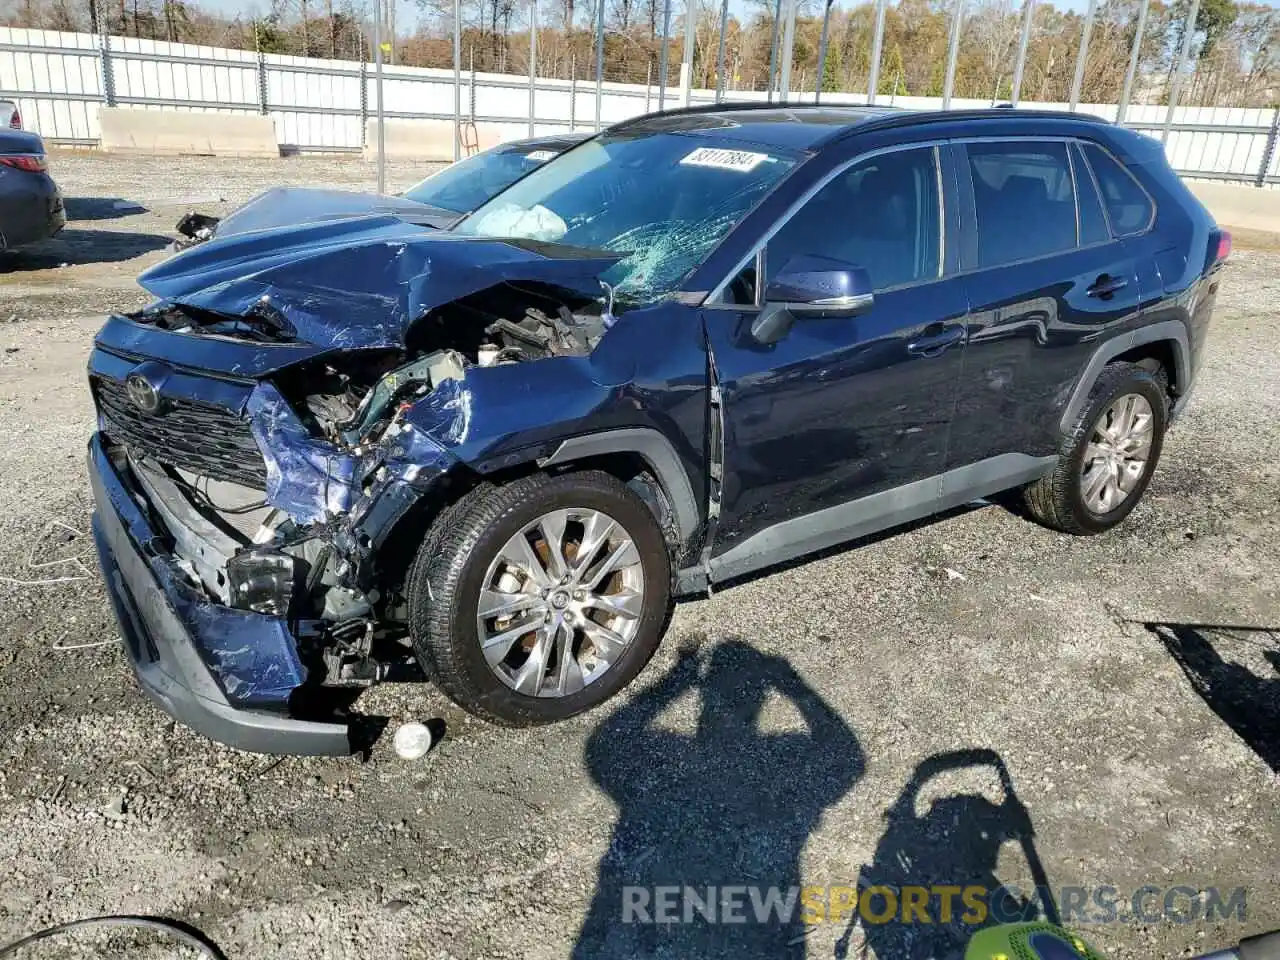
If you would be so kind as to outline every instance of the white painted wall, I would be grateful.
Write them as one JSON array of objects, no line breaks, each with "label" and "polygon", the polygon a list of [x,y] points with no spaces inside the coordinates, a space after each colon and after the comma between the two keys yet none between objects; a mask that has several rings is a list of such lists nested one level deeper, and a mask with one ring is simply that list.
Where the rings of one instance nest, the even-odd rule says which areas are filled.
[{"label": "white painted wall", "polygon": [[[94,142],[99,136],[97,111],[103,100],[103,77],[96,35],[0,27],[0,97],[18,100],[27,126],[51,140]],[[141,109],[240,112],[259,110],[257,54],[237,50],[111,37],[111,60],[117,104]],[[362,146],[360,66],[354,62],[276,55],[265,55],[267,99],[281,146],[308,149],[358,149]],[[1177,110],[1175,122],[1259,129],[1245,132],[1173,131],[1165,147],[1172,163],[1180,171],[1255,176],[1265,150],[1266,132],[1276,111],[1261,109],[1184,107]],[[464,70],[461,96],[464,115],[473,111],[477,119],[495,123],[505,140],[528,135],[528,77],[479,73],[473,82]],[[453,71],[387,65],[384,69],[383,96],[387,114],[453,117]],[[596,109],[595,82],[539,79],[536,97],[537,132],[568,129],[572,115],[576,128],[593,129]],[[658,88],[636,84],[604,83],[599,107],[605,125],[658,108]],[[1125,120],[1129,123],[1163,124],[1166,108],[1154,105],[1132,105]],[[941,109],[940,97],[880,97],[877,102],[918,109]],[[1079,111],[1114,120],[1118,107],[1110,104],[1082,104]],[[823,94],[824,104],[864,104],[862,94]],[[377,104],[373,65],[367,65],[368,111]],[[953,108],[991,106],[990,101],[953,99]],[[765,100],[764,93],[732,92],[730,100]],[[714,90],[694,90],[694,103],[713,102]],[[1065,110],[1067,104],[1022,102],[1024,107]],[[680,104],[680,89],[668,88],[666,105]],[[1280,150],[1276,151],[1267,174],[1280,174]],[[811,103],[812,91],[799,99]]]}]

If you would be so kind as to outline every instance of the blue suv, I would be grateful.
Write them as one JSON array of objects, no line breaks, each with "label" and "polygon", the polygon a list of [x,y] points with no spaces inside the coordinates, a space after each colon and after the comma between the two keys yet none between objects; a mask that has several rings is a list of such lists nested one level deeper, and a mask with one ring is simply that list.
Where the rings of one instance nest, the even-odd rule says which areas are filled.
[{"label": "blue suv", "polygon": [[263,752],[334,753],[350,750],[348,718],[332,704],[413,659],[447,695],[475,715],[513,726],[555,721],[599,705],[633,679],[657,649],[675,598],[1000,491],[1020,489],[1032,517],[1068,533],[1097,534],[1122,521],[1141,496],[1194,382],[1229,240],[1170,169],[1157,142],[1086,116],[1005,110],[939,113],[724,105],[647,116],[615,126],[536,169],[445,231],[390,213],[283,226],[210,241],[156,266],[139,280],[158,300],[137,314],[110,317],[97,337],[88,372],[100,419],[89,449],[101,564],[141,686],[170,714],[217,740]]}]

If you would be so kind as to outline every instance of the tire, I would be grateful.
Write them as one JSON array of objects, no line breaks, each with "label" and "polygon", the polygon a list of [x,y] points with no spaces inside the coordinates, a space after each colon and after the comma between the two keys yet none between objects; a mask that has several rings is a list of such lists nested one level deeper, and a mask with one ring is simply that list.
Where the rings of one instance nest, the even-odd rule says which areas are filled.
[{"label": "tire", "polygon": [[[660,527],[644,502],[621,482],[604,472],[586,471],[555,476],[536,474],[501,486],[485,485],[471,491],[439,516],[429,529],[408,575],[410,634],[419,663],[448,697],[475,716],[506,726],[530,726],[566,719],[600,705],[629,683],[651,659],[665,630],[671,604],[671,561]],[[589,542],[588,521],[611,533],[584,562],[583,577],[564,586],[546,574],[553,564],[543,526],[521,538],[528,550],[524,566],[511,565],[505,558],[519,552],[517,536],[541,518],[558,528],[564,569],[574,571],[581,545]],[[479,620],[482,589],[488,605],[497,597],[521,597],[526,605],[535,594],[545,594],[537,606],[502,617]],[[522,628],[527,618],[546,617],[513,642],[505,659],[492,667],[484,650],[496,657],[507,645],[496,641]],[[604,570],[615,554],[622,558],[596,589],[588,585],[593,571]],[[565,673],[558,640],[579,651]],[[626,617],[606,611],[603,603],[630,610]],[[537,583],[531,571],[533,562],[542,564]],[[613,527],[592,518],[614,521]]]},{"label": "tire", "polygon": [[[1024,489],[1024,501],[1033,518],[1050,528],[1076,535],[1091,535],[1105,532],[1120,523],[1134,508],[1147,488],[1160,456],[1168,417],[1168,400],[1163,371],[1153,372],[1131,363],[1117,362],[1104,367],[1075,423],[1062,440],[1055,470]],[[1142,472],[1128,491],[1116,490],[1124,496],[1112,506],[1110,501],[1092,506],[1086,495],[1084,469],[1099,469],[1104,461],[1085,459],[1095,435],[1120,399],[1135,396],[1142,399],[1134,404],[1141,409],[1144,400],[1151,414],[1151,434]]]}]

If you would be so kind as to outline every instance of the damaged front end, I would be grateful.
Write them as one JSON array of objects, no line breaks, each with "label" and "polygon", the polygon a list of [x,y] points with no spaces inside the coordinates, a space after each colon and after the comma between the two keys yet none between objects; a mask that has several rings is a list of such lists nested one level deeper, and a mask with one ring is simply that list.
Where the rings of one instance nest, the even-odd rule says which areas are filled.
[{"label": "damaged front end", "polygon": [[[213,738],[247,749],[276,753],[344,753],[351,748],[343,716],[328,715],[324,689],[376,682],[405,650],[403,564],[384,547],[408,515],[437,510],[463,482],[478,438],[476,405],[489,377],[519,402],[510,368],[532,361],[584,362],[612,321],[609,299],[597,276],[618,259],[533,244],[435,238],[390,217],[233,238],[193,249],[143,275],[141,284],[162,299],[137,314],[110,317],[97,339],[88,372],[100,423],[89,449],[96,504],[95,529],[102,566],[143,689],[174,716]],[[565,368],[569,380],[589,375]]]}]

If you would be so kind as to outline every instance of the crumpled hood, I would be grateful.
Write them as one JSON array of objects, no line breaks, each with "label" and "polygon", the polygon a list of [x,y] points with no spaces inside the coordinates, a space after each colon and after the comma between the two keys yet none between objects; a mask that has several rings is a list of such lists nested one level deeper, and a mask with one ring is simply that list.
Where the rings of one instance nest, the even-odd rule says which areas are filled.
[{"label": "crumpled hood", "polygon": [[409,327],[435,307],[502,282],[541,282],[570,289],[588,298],[603,294],[597,277],[622,257],[537,242],[465,237],[415,225],[397,217],[383,215],[327,221],[215,238],[158,264],[138,277],[141,286],[160,299],[233,317],[266,310],[287,322],[297,341],[325,349],[402,346]]},{"label": "crumpled hood", "polygon": [[336,219],[384,214],[404,216],[426,226],[443,227],[458,219],[459,214],[423,204],[406,198],[328,189],[288,187],[277,187],[258,195],[222,219],[214,230],[214,237],[222,238],[253,231]]}]

